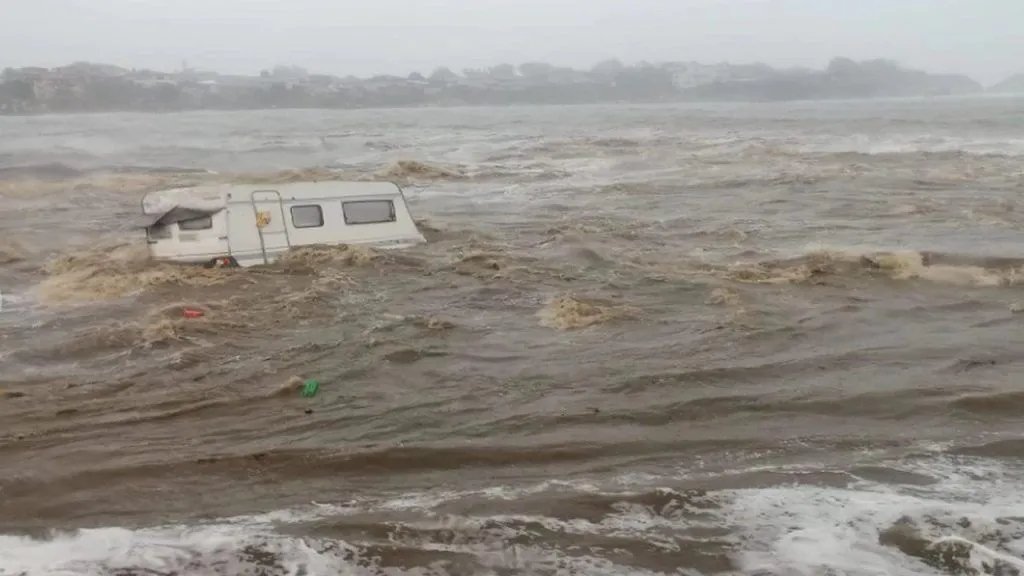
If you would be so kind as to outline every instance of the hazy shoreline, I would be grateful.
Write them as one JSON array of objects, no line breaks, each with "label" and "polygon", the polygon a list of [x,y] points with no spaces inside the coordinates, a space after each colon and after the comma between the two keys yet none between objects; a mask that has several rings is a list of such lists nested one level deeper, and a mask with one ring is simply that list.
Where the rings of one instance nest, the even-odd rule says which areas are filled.
[{"label": "hazy shoreline", "polygon": [[633,101],[620,101],[565,103],[458,104],[427,104],[411,106],[371,106],[360,108],[316,108],[312,107],[248,108],[216,108],[165,110],[94,110],[26,113],[20,114],[0,114],[0,118],[48,118],[117,115],[150,116],[215,113],[278,112],[340,112],[434,110],[479,110],[494,109],[580,107],[648,106],[652,108],[666,106],[691,106],[695,107],[740,105],[753,106],[773,106],[826,103],[831,104],[881,103],[886,102],[999,100],[1024,98],[1024,93],[996,93],[985,92],[975,94],[930,96],[926,95],[880,97],[778,100],[753,102],[747,101],[688,101],[680,100],[655,102]]},{"label": "hazy shoreline", "polygon": [[484,70],[465,70],[459,75],[442,66],[428,76],[416,73],[407,76],[341,77],[311,73],[299,67],[278,67],[255,76],[225,75],[186,69],[172,73],[129,69],[106,64],[75,63],[65,67],[6,69],[0,77],[0,115],[17,116],[117,112],[165,113],[191,111],[270,110],[344,110],[474,107],[500,107],[520,105],[585,105],[701,103],[757,103],[981,95],[987,93],[981,84],[965,75],[932,74],[884,60],[858,62],[836,57],[825,70],[778,69],[762,64],[747,65],[684,63],[626,65],[612,59],[584,71],[541,63],[503,64]]}]

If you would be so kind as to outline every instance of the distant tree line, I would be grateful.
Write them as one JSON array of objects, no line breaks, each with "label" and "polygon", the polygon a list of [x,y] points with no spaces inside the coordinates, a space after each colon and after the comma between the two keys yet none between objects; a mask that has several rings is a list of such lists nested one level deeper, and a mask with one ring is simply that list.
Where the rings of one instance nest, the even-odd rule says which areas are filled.
[{"label": "distant tree line", "polygon": [[437,105],[560,104],[614,102],[655,102],[699,100],[768,101],[803,99],[852,98],[976,93],[984,90],[978,83],[962,75],[934,75],[904,68],[888,60],[855,61],[836,57],[825,70],[777,70],[763,64],[706,66],[694,63],[638,64],[626,65],[616,59],[603,61],[585,71],[539,62],[526,62],[517,66],[505,63],[484,69],[465,69],[459,74],[440,66],[427,75],[415,72],[405,77],[381,75],[368,78],[340,77],[312,74],[297,66],[280,66],[261,72],[258,77],[230,77],[207,72],[204,77],[190,72],[172,73],[121,70],[114,66],[77,63],[64,69],[5,69],[0,76],[0,113],[15,114],[50,112],[126,111],[161,111],[211,109],[327,108],[395,107]]}]

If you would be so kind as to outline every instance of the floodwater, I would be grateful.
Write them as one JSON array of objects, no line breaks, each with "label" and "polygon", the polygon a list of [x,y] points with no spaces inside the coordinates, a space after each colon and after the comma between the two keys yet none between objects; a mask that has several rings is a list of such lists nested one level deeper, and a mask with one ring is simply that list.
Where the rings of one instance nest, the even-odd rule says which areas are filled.
[{"label": "floodwater", "polygon": [[[0,570],[2,575],[665,574],[831,575],[1016,574],[1024,568],[1024,99],[981,98],[792,104],[208,113],[0,118]],[[282,182],[310,178],[391,179],[401,184],[430,244],[398,253],[347,247],[298,249],[273,265],[243,270],[197,269],[147,262],[144,238],[131,227],[144,192],[194,181]],[[295,381],[318,378],[318,395],[303,398]],[[183,317],[184,305],[203,309],[202,318]]]}]

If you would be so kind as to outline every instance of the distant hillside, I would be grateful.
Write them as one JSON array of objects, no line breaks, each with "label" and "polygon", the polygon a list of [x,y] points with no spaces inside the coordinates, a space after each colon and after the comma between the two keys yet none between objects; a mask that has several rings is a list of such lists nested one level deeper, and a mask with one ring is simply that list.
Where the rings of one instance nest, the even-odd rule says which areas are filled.
[{"label": "distant hillside", "polygon": [[1024,73],[1012,76],[993,86],[988,89],[988,92],[993,93],[1024,94]]},{"label": "distant hillside", "polygon": [[858,63],[846,58],[835,58],[824,72],[803,70],[775,73],[759,79],[750,81],[725,80],[694,87],[684,91],[684,96],[704,100],[770,101],[802,99],[841,99],[895,97],[960,95],[983,93],[984,86],[965,75],[938,75],[905,68],[892,61],[875,60]]},{"label": "distant hillside", "polygon": [[937,75],[906,68],[887,60],[856,61],[836,57],[825,70],[779,70],[761,63],[740,65],[681,62],[624,64],[616,60],[606,60],[585,71],[541,62],[501,64],[485,69],[469,69],[456,73],[443,66],[426,75],[414,72],[406,77],[384,75],[362,78],[311,73],[298,66],[278,66],[254,76],[226,75],[208,71],[184,70],[173,72],[127,69],[112,65],[81,62],[52,69],[36,67],[3,70],[0,76],[0,115],[86,112],[273,109],[340,109],[394,107],[537,104],[578,104],[628,102],[733,101],[771,101],[955,95],[981,93],[984,87],[964,75]]}]

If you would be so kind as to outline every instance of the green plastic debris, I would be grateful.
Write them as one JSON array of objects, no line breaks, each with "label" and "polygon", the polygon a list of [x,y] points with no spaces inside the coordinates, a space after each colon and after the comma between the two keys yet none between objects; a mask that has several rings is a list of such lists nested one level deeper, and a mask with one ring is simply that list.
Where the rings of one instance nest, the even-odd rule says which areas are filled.
[{"label": "green plastic debris", "polygon": [[304,385],[301,394],[304,397],[314,397],[317,393],[319,389],[320,384],[318,380],[314,379],[309,379],[304,381]]}]

